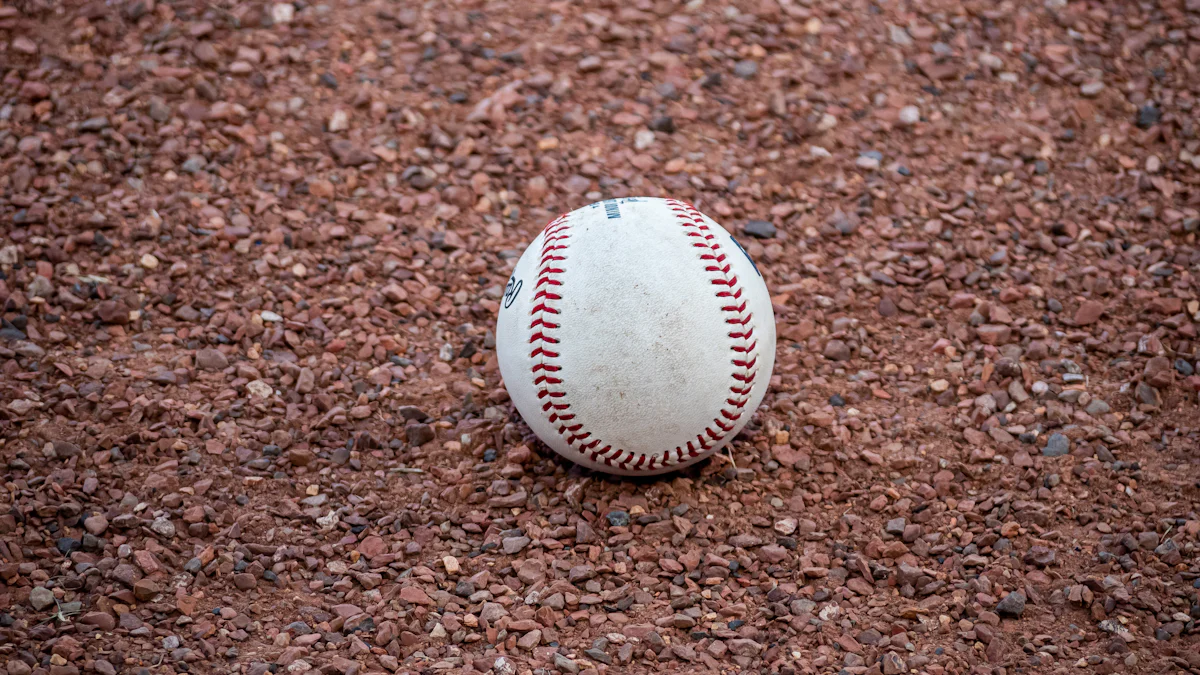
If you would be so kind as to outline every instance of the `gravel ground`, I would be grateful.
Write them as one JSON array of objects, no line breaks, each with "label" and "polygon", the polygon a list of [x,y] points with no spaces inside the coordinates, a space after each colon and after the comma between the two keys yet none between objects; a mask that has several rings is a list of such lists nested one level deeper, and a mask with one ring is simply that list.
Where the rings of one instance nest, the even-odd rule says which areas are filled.
[{"label": "gravel ground", "polygon": [[[383,2],[293,3],[0,0],[0,476],[0,661],[9,673],[558,673],[739,672],[827,674],[1200,673],[1200,411],[1197,407],[1200,246],[1200,1],[833,2]],[[579,471],[539,444],[513,411],[498,375],[492,330],[504,282],[521,249],[552,216],[602,198],[632,194],[686,198],[740,236],[772,288],[780,337],[772,390],[729,454],[659,480],[620,480]]]}]

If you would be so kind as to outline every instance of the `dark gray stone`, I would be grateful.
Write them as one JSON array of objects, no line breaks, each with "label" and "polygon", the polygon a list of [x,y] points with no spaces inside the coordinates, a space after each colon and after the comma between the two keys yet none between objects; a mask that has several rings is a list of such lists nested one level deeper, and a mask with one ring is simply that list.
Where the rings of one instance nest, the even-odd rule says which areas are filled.
[{"label": "dark gray stone", "polygon": [[1049,438],[1046,445],[1042,450],[1042,454],[1047,457],[1058,457],[1066,455],[1070,452],[1070,441],[1066,436],[1060,433],[1054,433]]},{"label": "dark gray stone", "polygon": [[777,230],[774,224],[768,221],[756,220],[752,220],[747,222],[744,228],[746,235],[760,239],[770,239],[776,236]]},{"label": "dark gray stone", "polygon": [[1016,617],[1020,617],[1023,613],[1025,609],[1026,599],[1023,593],[1015,591],[1010,593],[996,605],[996,611],[1000,616]]}]

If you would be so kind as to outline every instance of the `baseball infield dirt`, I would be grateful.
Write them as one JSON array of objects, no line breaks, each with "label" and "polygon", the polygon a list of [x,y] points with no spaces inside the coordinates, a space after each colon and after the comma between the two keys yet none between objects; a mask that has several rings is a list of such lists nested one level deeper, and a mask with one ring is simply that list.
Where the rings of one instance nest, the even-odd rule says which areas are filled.
[{"label": "baseball infield dirt", "polygon": [[[99,673],[726,673],[833,674],[1200,673],[1200,412],[1197,408],[1200,247],[1200,2],[763,0],[750,2],[255,2],[1,0],[0,14],[0,665],[9,675]],[[553,216],[604,198],[637,195],[685,199],[729,228],[757,262],[772,294],[780,334],[772,390],[728,452],[665,478],[623,479],[578,470],[541,445],[513,411],[496,368],[493,326],[514,259]]]}]

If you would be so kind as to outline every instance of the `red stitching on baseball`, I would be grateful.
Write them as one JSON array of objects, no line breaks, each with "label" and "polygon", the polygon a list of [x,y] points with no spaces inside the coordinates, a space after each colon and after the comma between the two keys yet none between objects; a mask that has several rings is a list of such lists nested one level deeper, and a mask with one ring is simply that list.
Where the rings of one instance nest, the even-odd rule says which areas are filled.
[{"label": "red stitching on baseball", "polygon": [[559,353],[547,350],[544,345],[556,345],[561,341],[551,333],[561,325],[548,320],[548,315],[560,315],[560,310],[552,304],[562,300],[562,295],[548,289],[564,285],[556,276],[564,273],[570,239],[570,226],[564,213],[544,228],[539,271],[534,286],[538,290],[533,299],[539,302],[531,310],[531,331],[530,344],[537,344],[529,357],[539,360],[531,368],[538,399],[544,400],[543,409],[550,424],[560,423],[556,430],[567,443],[595,462],[624,469],[652,469],[669,466],[704,453],[722,442],[745,412],[757,373],[757,341],[754,337],[752,312],[748,312],[736,274],[732,274],[718,240],[705,223],[702,214],[689,204],[675,200],[666,200],[689,239],[693,237],[692,247],[705,250],[699,257],[711,275],[710,285],[723,287],[714,294],[719,298],[730,298],[733,303],[721,307],[727,324],[744,327],[742,332],[729,332],[728,336],[735,342],[729,347],[738,358],[730,359],[739,372],[732,373],[731,396],[724,401],[727,407],[693,440],[662,455],[641,455],[609,445],[596,449],[602,442],[584,430],[582,422],[570,424],[576,416],[560,412],[569,409],[569,404],[553,402],[566,396],[566,392],[558,389],[564,380],[544,373],[558,373],[562,367],[547,361],[559,358]]},{"label": "red stitching on baseball", "polygon": [[[553,304],[562,299],[562,295],[549,289],[562,286],[562,281],[555,277],[564,273],[567,256],[563,254],[568,250],[570,225],[566,222],[567,214],[562,214],[544,228],[540,267],[534,286],[538,289],[533,298],[537,303],[531,310],[530,331],[538,330],[532,333],[529,342],[538,345],[531,353],[530,358],[541,359],[531,367],[534,386],[538,388],[537,394],[538,400],[545,400],[542,409],[551,425],[558,424],[557,430],[570,446],[591,436],[589,432],[578,434],[583,425],[573,422],[575,414],[562,412],[569,409],[569,404],[554,401],[566,397],[566,392],[558,389],[564,382],[561,378],[545,374],[560,372],[561,366],[547,361],[559,358],[559,353],[545,349],[546,344],[559,344],[560,339],[552,334],[561,324],[548,319],[561,313]],[[582,446],[590,449],[598,444],[597,440]]]},{"label": "red stitching on baseball", "polygon": [[[757,373],[757,341],[754,337],[752,312],[747,312],[747,302],[741,300],[742,292],[737,276],[730,273],[731,266],[727,264],[719,243],[706,224],[702,215],[692,205],[676,200],[667,200],[668,204],[686,231],[687,236],[701,240],[693,242],[692,247],[709,250],[699,257],[705,263],[716,261],[717,265],[706,264],[705,270],[715,275],[710,284],[724,288],[716,292],[717,297],[734,299],[734,303],[722,306],[726,324],[744,327],[741,332],[735,331],[727,333],[734,342],[729,349],[738,357],[731,361],[740,370],[731,375],[735,381],[728,389],[734,397],[726,399],[727,406],[712,423],[724,433],[719,434],[710,428],[704,429],[709,438],[698,436],[701,449],[706,451],[711,445],[719,444],[736,425],[732,423],[740,419],[748,402]],[[693,456],[698,453],[689,442],[686,450]],[[677,452],[682,453],[683,448],[676,448]]]}]

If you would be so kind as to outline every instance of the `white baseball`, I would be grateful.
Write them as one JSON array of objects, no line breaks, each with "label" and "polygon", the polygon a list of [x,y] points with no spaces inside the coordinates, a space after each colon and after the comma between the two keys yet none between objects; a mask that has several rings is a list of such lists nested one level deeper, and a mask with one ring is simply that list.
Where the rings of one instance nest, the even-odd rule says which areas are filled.
[{"label": "white baseball", "polygon": [[553,220],[523,253],[509,281],[498,317],[497,358],[507,390],[527,424],[549,446],[568,459],[589,468],[625,475],[651,475],[682,468],[712,454],[730,442],[750,419],[767,391],[774,361],[776,335],[772,305],[764,280],[747,254],[722,227],[685,202],[654,198],[626,198],[594,203]]}]

